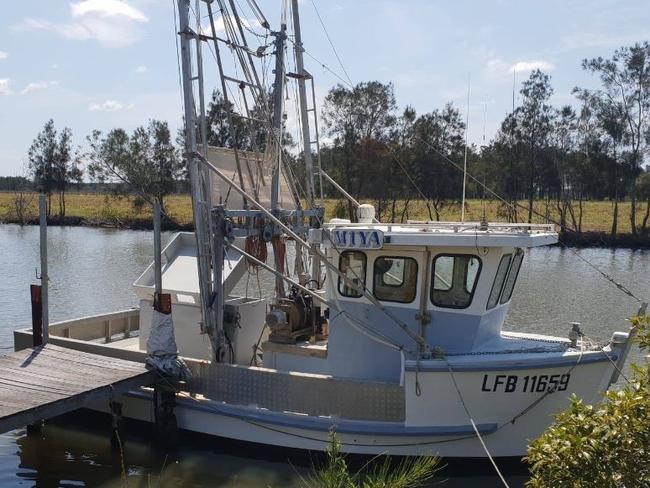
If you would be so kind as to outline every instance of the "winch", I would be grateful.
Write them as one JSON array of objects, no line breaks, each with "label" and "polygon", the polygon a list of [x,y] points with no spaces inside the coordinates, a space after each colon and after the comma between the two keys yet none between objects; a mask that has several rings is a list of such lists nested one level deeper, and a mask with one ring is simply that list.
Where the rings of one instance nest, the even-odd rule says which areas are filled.
[{"label": "winch", "polygon": [[269,341],[278,343],[291,344],[301,341],[308,341],[313,335],[318,339],[323,339],[323,326],[326,320],[322,315],[320,306],[314,306],[314,298],[308,293],[302,292],[296,287],[292,287],[287,297],[277,298],[271,306],[266,318],[266,323],[270,330]]}]

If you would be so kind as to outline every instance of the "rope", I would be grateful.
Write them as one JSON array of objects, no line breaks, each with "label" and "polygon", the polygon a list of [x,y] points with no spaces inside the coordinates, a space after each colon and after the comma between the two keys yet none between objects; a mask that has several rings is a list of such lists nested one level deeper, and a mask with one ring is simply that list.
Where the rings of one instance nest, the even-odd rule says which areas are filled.
[{"label": "rope", "polygon": [[[255,235],[246,237],[245,242],[245,251],[260,261],[266,262],[268,256],[268,252],[266,243],[259,235]],[[250,271],[255,271],[259,269],[259,265],[253,261],[247,258],[248,267]]]},{"label": "rope", "polygon": [[483,449],[494,468],[502,483],[506,488],[510,488],[498,467],[487,447],[477,427],[467,406],[456,381],[453,370],[449,362],[445,360],[453,383],[463,408]]}]

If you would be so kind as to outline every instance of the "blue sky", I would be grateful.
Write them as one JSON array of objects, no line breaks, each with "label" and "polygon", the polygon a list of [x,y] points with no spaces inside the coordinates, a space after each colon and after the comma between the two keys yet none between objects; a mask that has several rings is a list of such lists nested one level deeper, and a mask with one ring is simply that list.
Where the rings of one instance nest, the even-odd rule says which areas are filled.
[{"label": "blue sky", "polygon": [[[581,59],[600,55],[610,56],[615,48],[650,38],[650,10],[646,0],[541,1],[511,0],[401,0],[314,0],[352,81],[380,80],[394,82],[399,105],[412,104],[420,113],[440,107],[449,100],[465,112],[468,76],[471,80],[469,140],[480,144],[483,133],[484,106],[487,110],[486,133],[489,140],[512,103],[513,68],[519,83],[536,66],[552,75],[555,105],[572,103],[571,89],[576,85],[596,86],[597,80],[580,69]],[[48,118],[53,118],[57,127],[70,126],[76,143],[81,145],[91,129],[134,128],[151,118],[166,119],[174,129],[180,125],[181,115],[173,21],[173,0],[63,0],[4,2],[0,25],[0,175],[20,175],[29,145]],[[312,0],[300,0],[305,49],[344,77],[316,16]],[[307,68],[315,77],[319,101],[338,79],[307,57]],[[273,26],[277,27],[281,0],[259,0],[259,4]]]}]

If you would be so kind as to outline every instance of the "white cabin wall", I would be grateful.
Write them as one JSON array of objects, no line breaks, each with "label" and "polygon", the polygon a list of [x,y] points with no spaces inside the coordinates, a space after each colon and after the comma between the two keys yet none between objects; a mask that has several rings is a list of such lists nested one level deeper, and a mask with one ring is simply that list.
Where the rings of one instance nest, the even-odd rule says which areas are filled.
[{"label": "white cabin wall", "polygon": [[[415,258],[418,262],[419,277],[416,298],[410,303],[382,302],[385,307],[395,313],[416,333],[420,333],[420,324],[416,317],[419,313],[421,294],[426,293],[426,306],[432,321],[424,327],[424,337],[432,348],[438,346],[450,352],[458,352],[475,350],[492,340],[499,337],[510,303],[500,304],[490,311],[486,310],[487,303],[498,266],[503,255],[514,251],[513,247],[442,247],[430,248],[430,260],[425,263],[423,248],[387,246],[382,249],[365,251],[367,257],[366,286],[370,292],[373,287],[373,268],[375,260],[381,256],[401,256]],[[440,254],[466,254],[478,256],[481,261],[481,268],[472,303],[465,309],[438,307],[432,304],[430,298],[430,282],[425,290],[422,289],[422,275],[431,264],[433,259]],[[399,333],[399,326],[383,313],[376,313],[374,305],[366,297],[354,298],[341,297],[338,293],[338,278],[329,271],[327,284],[328,296],[360,319],[371,322],[374,327],[405,344],[411,344],[411,340]],[[366,337],[358,337],[358,333],[353,335],[342,331],[347,325],[339,320],[336,328],[332,327],[330,343],[332,353],[341,333],[347,337],[341,341],[343,349],[350,349],[346,343],[353,339],[365,342],[371,341]],[[335,250],[329,249],[333,266],[338,266],[339,253]]]}]

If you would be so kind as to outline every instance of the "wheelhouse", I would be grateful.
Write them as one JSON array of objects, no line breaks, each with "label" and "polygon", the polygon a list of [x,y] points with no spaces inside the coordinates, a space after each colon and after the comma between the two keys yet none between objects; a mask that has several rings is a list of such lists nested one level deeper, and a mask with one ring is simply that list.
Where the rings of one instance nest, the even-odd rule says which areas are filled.
[{"label": "wheelhouse", "polygon": [[[376,304],[424,338],[430,348],[441,348],[447,352],[466,352],[479,350],[491,341],[498,340],[522,265],[527,248],[555,243],[557,238],[552,226],[540,225],[414,223],[397,225],[355,224],[345,221],[336,221],[326,226],[322,239],[331,263],[329,277],[333,285],[327,287],[329,298],[337,303],[348,315],[366,317],[377,332],[401,342],[406,349],[410,338],[385,316],[377,317]],[[332,326],[332,337],[338,334],[336,321]]]}]

